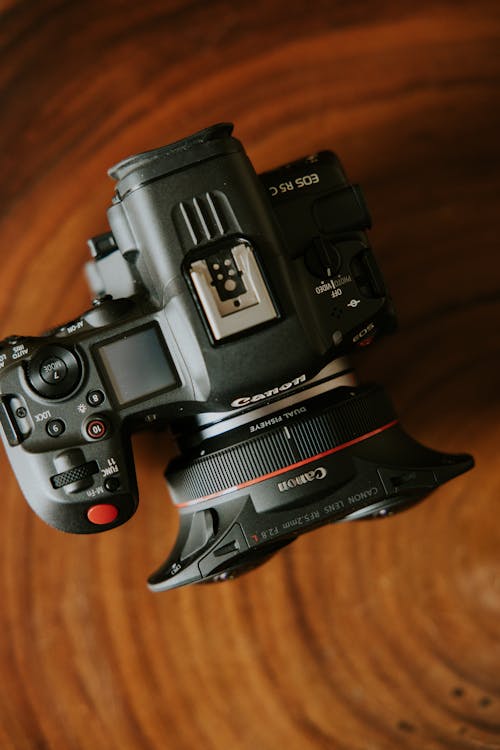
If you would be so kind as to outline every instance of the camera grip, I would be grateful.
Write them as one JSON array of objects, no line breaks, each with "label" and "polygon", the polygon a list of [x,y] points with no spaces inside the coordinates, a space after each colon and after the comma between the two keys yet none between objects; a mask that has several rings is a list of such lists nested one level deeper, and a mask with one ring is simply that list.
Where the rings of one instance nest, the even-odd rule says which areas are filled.
[{"label": "camera grip", "polygon": [[31,454],[21,445],[14,447],[6,446],[11,463],[21,488],[31,507],[44,522],[60,530],[80,534],[101,532],[116,527],[127,521],[135,512],[138,502],[138,494],[131,449],[130,438],[117,432],[107,439]]}]

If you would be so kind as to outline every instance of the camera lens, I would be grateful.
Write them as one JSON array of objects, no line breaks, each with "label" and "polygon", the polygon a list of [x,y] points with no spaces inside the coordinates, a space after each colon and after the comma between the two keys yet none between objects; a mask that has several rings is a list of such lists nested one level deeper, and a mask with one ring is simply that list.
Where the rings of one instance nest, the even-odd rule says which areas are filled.
[{"label": "camera lens", "polygon": [[[355,389],[352,373],[343,361],[332,366],[304,390],[291,396],[284,396],[264,405],[258,405],[208,424],[181,439],[182,454],[170,464],[166,473],[172,496],[181,513],[181,526],[186,529],[180,555],[183,564],[194,554],[199,557],[205,547],[212,550],[214,539],[222,540],[199,564],[203,579],[215,581],[233,578],[264,563],[276,552],[308,527],[321,522],[317,511],[306,512],[315,502],[333,495],[336,489],[352,480],[357,470],[344,454],[344,450],[373,436],[395,423],[394,411],[384,392],[380,388]],[[277,513],[287,532],[276,540],[272,535],[278,532],[272,522]],[[163,568],[149,581],[163,580],[166,572]],[[206,523],[206,508],[210,508],[210,529]],[[252,514],[259,518],[262,523],[256,524]]]},{"label": "camera lens", "polygon": [[168,482],[180,508],[197,507],[206,502],[217,502],[231,492],[240,491],[254,487],[253,500],[258,513],[278,510],[289,505],[298,495],[301,502],[307,501],[308,495],[327,494],[331,488],[345,483],[353,472],[347,465],[333,475],[317,465],[319,461],[324,460],[393,426],[397,420],[391,404],[383,389],[376,387],[353,390],[345,386],[311,397],[307,391],[291,408],[286,407],[258,410],[258,416],[247,413],[243,424],[238,424],[238,420],[226,420],[235,425],[216,435],[206,437],[210,430],[200,431],[200,442],[171,464],[167,473]]},{"label": "camera lens", "polygon": [[352,372],[343,360],[337,360],[318,376],[290,394],[267,400],[238,399],[248,405],[235,414],[206,415],[195,430],[180,436],[181,454],[169,464],[166,475],[172,498],[180,513],[180,532],[172,554],[148,581],[152,590],[163,590],[188,583],[227,580],[263,564],[277,551],[301,534],[328,523],[388,516],[414,505],[442,483],[472,467],[471,456],[442,454],[426,448],[409,436],[400,426],[391,402],[383,389],[376,385],[356,386]]}]

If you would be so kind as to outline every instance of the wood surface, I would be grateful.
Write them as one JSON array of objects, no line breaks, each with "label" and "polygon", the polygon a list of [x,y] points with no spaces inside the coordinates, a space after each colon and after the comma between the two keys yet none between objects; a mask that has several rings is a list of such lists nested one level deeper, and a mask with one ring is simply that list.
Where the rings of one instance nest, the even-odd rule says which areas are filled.
[{"label": "wood surface", "polygon": [[323,147],[338,150],[352,179],[363,185],[374,218],[373,245],[399,311],[400,331],[357,358],[360,375],[388,386],[407,429],[424,443],[443,450],[473,452],[477,469],[445,486],[418,507],[388,520],[331,526],[302,537],[261,569],[234,582],[152,595],[145,586],[146,577],[168,555],[178,524],[161,475],[173,447],[166,437],[144,433],[133,441],[141,494],[140,510],[128,524],[108,534],[79,538],[45,527],[24,502],[2,450],[0,457],[0,749],[5,750],[304,750],[422,750],[500,748],[500,575],[499,470],[500,275],[498,227],[500,148],[500,3],[292,0],[240,2],[0,0],[0,335],[40,331],[78,315],[89,301],[81,269],[87,255],[85,238],[106,229],[105,211],[113,191],[105,169],[124,156],[163,144],[217,121],[231,120],[259,171]]}]

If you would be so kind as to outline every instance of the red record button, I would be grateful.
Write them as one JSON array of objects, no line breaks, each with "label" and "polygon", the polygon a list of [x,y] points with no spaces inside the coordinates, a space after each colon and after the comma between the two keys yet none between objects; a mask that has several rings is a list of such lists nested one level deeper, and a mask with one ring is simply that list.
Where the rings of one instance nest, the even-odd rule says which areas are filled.
[{"label": "red record button", "polygon": [[87,513],[87,517],[90,522],[97,525],[106,525],[111,523],[116,520],[118,513],[117,507],[111,504],[99,504],[91,507]]},{"label": "red record button", "polygon": [[97,440],[103,438],[107,434],[108,430],[108,424],[104,419],[100,418],[94,418],[88,422],[85,428],[87,436],[93,440]]}]

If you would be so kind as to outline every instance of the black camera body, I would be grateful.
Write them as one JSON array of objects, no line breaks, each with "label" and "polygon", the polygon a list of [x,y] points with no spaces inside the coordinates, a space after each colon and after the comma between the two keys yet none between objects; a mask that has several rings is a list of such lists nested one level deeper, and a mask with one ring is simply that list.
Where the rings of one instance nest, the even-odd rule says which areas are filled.
[{"label": "black camera body", "polygon": [[131,431],[168,424],[177,433],[181,454],[167,470],[167,479],[182,516],[178,544],[164,566],[150,580],[151,588],[162,589],[197,581],[219,579],[253,567],[303,531],[333,520],[383,513],[415,502],[435,486],[472,466],[469,456],[447,456],[424,449],[403,433],[387,397],[379,387],[358,387],[345,355],[395,327],[394,311],[365,234],[371,223],[360,189],[348,181],[336,155],[324,151],[257,177],[230,124],[217,125],[169,146],[135,156],[118,164],[110,173],[118,182],[108,217],[112,231],[89,241],[93,259],[86,269],[95,298],[92,310],[41,337],[8,337],[0,347],[0,431],[19,484],[35,512],[50,525],[67,532],[90,533],[119,526],[135,512],[138,497],[130,445]]}]

